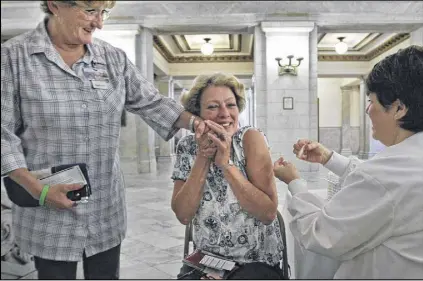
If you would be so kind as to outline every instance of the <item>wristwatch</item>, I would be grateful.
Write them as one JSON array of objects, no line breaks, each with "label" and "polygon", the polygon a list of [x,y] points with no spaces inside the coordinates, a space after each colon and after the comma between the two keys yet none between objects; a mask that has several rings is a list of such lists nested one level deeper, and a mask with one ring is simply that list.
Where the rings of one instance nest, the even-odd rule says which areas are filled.
[{"label": "wristwatch", "polygon": [[230,159],[229,159],[227,164],[226,164],[222,167],[222,171],[224,169],[230,168],[228,167],[234,166],[234,162]]}]

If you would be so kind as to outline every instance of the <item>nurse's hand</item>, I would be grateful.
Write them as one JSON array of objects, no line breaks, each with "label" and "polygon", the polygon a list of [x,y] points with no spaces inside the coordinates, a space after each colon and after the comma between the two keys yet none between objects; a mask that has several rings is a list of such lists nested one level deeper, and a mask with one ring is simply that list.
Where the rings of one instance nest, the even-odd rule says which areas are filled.
[{"label": "nurse's hand", "polygon": [[319,163],[325,165],[332,155],[334,153],[321,144],[317,142],[306,139],[301,139],[296,142],[293,146],[293,153],[300,159],[308,162],[315,163]]}]

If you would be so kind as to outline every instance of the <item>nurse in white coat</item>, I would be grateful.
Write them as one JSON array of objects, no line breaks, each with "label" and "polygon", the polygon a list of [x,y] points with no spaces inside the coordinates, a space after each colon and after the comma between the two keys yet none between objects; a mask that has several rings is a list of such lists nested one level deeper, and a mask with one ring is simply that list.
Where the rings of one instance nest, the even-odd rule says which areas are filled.
[{"label": "nurse in white coat", "polygon": [[305,249],[340,260],[341,264],[335,275],[335,279],[415,279],[423,277],[423,47],[411,46],[387,57],[376,65],[368,76],[366,83],[369,90],[368,96],[370,102],[367,111],[372,122],[373,136],[387,147],[372,158],[364,162],[344,157],[326,148],[320,144],[309,140],[299,140],[294,146],[294,152],[299,158],[309,162],[320,163],[339,176],[342,183],[342,189],[328,201],[307,191],[307,182],[301,178],[294,165],[286,161],[281,157],[274,165],[275,176],[287,184],[292,196],[288,203],[288,209],[293,217],[290,227],[295,238]]}]

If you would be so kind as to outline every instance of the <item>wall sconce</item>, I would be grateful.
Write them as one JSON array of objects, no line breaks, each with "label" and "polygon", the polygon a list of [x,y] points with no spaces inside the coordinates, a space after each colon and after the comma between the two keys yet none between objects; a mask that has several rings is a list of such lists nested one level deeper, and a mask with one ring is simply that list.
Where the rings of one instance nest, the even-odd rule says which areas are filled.
[{"label": "wall sconce", "polygon": [[279,76],[286,75],[284,74],[289,74],[295,76],[297,76],[297,67],[302,63],[300,62],[304,59],[301,57],[299,57],[296,59],[298,63],[297,65],[292,65],[292,59],[295,57],[292,55],[287,56],[287,57],[289,60],[288,64],[282,65],[280,61],[283,59],[278,57],[274,59],[278,62],[279,68],[278,72]]}]

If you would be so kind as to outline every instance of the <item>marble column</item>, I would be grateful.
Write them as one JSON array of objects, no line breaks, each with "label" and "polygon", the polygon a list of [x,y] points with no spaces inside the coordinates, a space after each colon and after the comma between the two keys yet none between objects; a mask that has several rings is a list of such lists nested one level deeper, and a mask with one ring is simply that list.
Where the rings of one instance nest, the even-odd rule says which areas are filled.
[{"label": "marble column", "polygon": [[[317,28],[313,22],[294,22],[262,22],[261,27],[264,32],[264,43],[261,47],[264,52],[263,58],[255,66],[255,83],[257,87],[256,95],[257,103],[257,121],[259,127],[264,130],[267,135],[271,147],[272,159],[276,159],[282,155],[289,161],[294,162],[298,169],[309,179],[310,172],[317,172],[319,168],[317,165],[298,160],[292,152],[292,146],[299,138],[317,139]],[[301,64],[297,69],[297,75],[279,75],[279,67],[275,57],[282,57],[282,64],[288,64],[287,55],[293,55],[292,64],[297,65],[297,57],[303,57]],[[293,110],[284,108],[284,98],[293,98]]]},{"label": "marble column", "polygon": [[410,37],[410,41],[411,45],[416,45],[423,46],[423,27],[422,27],[418,29],[412,32],[411,31]]},{"label": "marble column", "polygon": [[246,114],[248,120],[248,124],[251,125],[255,124],[254,123],[254,111],[253,90],[253,86],[247,89],[246,88],[246,93],[245,93],[247,101],[245,111],[247,111]]},{"label": "marble column", "polygon": [[259,128],[267,134],[267,108],[266,71],[267,73],[266,67],[267,63],[266,56],[266,37],[264,32],[260,26],[256,26],[254,32],[254,69],[253,82],[255,95],[254,96],[254,113],[255,117],[253,122],[254,126]]},{"label": "marble column", "polygon": [[[137,165],[138,173],[149,173],[156,172],[157,168],[155,154],[155,131],[144,122],[141,118],[136,118],[137,158]],[[153,37],[151,31],[146,28],[140,28],[139,32],[136,36],[135,44],[136,48],[135,56],[136,66],[139,67],[143,75],[149,82],[154,83],[153,54]]]},{"label": "marble column", "polygon": [[[318,174],[319,165],[298,160],[292,152],[292,146],[300,138],[317,139],[317,27],[314,22],[302,21],[292,21],[288,22],[262,22],[260,26],[255,28],[254,37],[254,68],[257,127],[264,131],[268,139],[272,161],[282,156],[288,161],[293,162],[303,176],[309,183],[309,189],[319,189]],[[301,279],[302,275],[301,264],[294,263],[297,256],[294,249],[294,239],[291,232],[287,230],[288,255],[293,277]],[[292,63],[296,65],[298,56],[304,58],[297,70],[297,75],[279,75],[278,64],[275,57],[283,57],[282,64],[286,64],[288,55],[294,55]],[[283,182],[277,181],[278,196],[280,208],[283,209],[287,187]],[[293,109],[284,109],[283,97],[293,98]]]},{"label": "marble column", "polygon": [[349,86],[345,86],[347,87],[341,87],[342,103],[342,116],[341,139],[341,155],[348,156],[352,155],[351,142],[351,135],[350,114],[351,114],[350,109],[351,108],[350,103],[350,96],[353,92],[353,88]]},{"label": "marble column", "polygon": [[368,106],[367,87],[365,81],[365,77],[361,77],[360,80],[360,118],[359,141],[359,150],[358,157],[361,159],[369,159],[370,139],[370,118],[366,112],[367,104]]},{"label": "marble column", "polygon": [[252,81],[251,91],[250,102],[250,124],[255,127],[257,127],[257,116],[256,112],[257,108],[256,101],[256,92],[255,79],[255,75],[253,74],[251,79]]},{"label": "marble column", "polygon": [[[161,137],[156,138],[158,141],[159,151],[158,150],[157,161],[163,163],[173,163],[175,155],[174,152],[174,140],[173,138],[168,141],[163,140]],[[165,76],[159,78],[157,82],[160,93],[164,96],[174,98],[174,81],[172,76]]]}]

